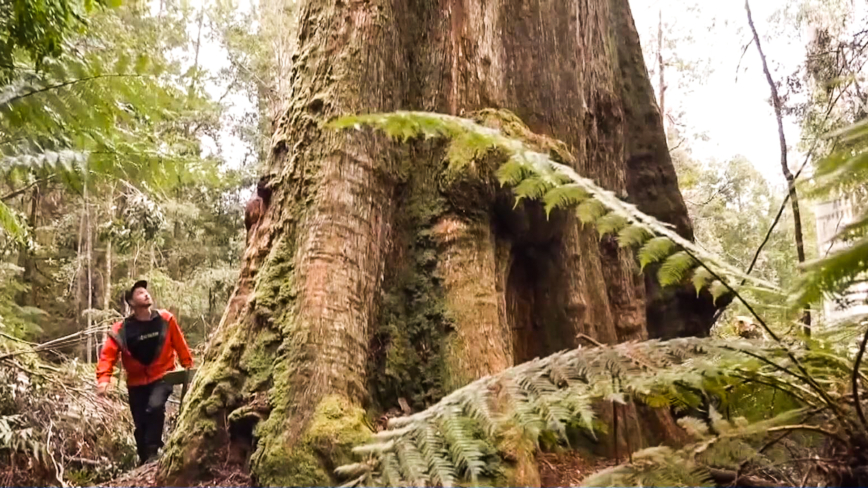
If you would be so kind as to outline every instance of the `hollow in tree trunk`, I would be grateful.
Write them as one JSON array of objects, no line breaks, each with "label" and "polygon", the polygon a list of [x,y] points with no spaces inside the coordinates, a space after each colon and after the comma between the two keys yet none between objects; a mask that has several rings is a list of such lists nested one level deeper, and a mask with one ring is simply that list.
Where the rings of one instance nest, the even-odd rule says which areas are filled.
[{"label": "hollow in tree trunk", "polygon": [[[571,215],[556,212],[547,220],[541,206],[527,203],[514,210],[512,196],[493,181],[496,158],[477,160],[458,173],[447,171],[442,143],[429,141],[399,144],[371,132],[338,133],[321,127],[335,115],[409,109],[471,116],[556,155],[572,155],[577,169],[692,238],[692,230],[667,150],[665,136],[627,0],[374,0],[360,1],[306,0],[301,2],[290,106],[277,124],[268,170],[270,201],[248,242],[237,287],[209,346],[161,465],[163,482],[182,483],[201,477],[224,456],[248,463],[254,480],[262,485],[303,486],[334,484],[333,467],[351,460],[350,449],[370,434],[368,417],[403,403],[418,411],[471,380],[539,356],[578,346],[580,333],[605,343],[707,333],[713,309],[709,296],[696,297],[692,287],[663,292],[649,276],[639,275],[633,254],[598,236]],[[643,436],[634,415],[620,420],[622,443],[634,449],[659,440]],[[658,425],[672,427],[671,419],[660,414]]]}]

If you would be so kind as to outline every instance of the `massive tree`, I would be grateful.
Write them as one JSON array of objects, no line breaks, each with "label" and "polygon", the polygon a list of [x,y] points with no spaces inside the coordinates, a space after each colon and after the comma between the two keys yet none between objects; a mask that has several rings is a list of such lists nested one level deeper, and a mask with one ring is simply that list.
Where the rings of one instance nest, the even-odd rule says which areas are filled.
[{"label": "massive tree", "polygon": [[200,477],[223,456],[248,463],[255,482],[265,485],[321,485],[334,482],[332,471],[370,431],[368,415],[402,404],[417,410],[469,381],[527,360],[578,345],[582,333],[602,343],[707,333],[713,309],[707,296],[697,297],[692,288],[662,292],[649,273],[642,277],[631,252],[581,226],[573,214],[558,211],[549,216],[534,202],[515,206],[508,189],[500,189],[491,174],[498,161],[478,161],[459,172],[447,171],[443,144],[428,140],[399,144],[372,132],[336,132],[323,125],[337,115],[417,109],[473,117],[574,164],[576,170],[693,238],[627,0],[306,0],[301,2],[289,106],[276,125],[266,177],[265,209],[248,242],[238,285],[207,352],[161,466],[165,481],[178,483]]}]

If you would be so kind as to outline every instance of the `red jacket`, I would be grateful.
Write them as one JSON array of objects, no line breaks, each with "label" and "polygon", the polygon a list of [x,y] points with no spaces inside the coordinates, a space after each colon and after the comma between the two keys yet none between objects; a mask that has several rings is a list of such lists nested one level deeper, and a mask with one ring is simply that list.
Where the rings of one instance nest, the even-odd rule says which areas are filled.
[{"label": "red jacket", "polygon": [[193,362],[191,354],[181,330],[174,316],[166,310],[158,310],[166,325],[165,341],[158,355],[150,365],[146,366],[136,360],[124,346],[124,337],[121,330],[123,325],[123,321],[116,322],[112,327],[112,331],[108,335],[101,351],[97,369],[97,384],[109,382],[120,352],[123,366],[126,372],[128,386],[138,386],[148,384],[162,378],[166,373],[175,369],[176,356],[179,357],[181,365],[185,368],[192,368]]}]

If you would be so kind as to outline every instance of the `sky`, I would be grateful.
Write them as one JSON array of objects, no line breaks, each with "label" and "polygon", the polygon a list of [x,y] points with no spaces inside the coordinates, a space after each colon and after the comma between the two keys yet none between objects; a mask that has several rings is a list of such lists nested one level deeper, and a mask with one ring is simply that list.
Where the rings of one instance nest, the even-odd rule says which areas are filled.
[{"label": "sky", "polygon": [[[707,140],[690,142],[693,153],[699,159],[724,161],[736,155],[744,155],[771,183],[784,184],[781,172],[776,120],[769,99],[769,88],[761,68],[759,57],[753,45],[742,55],[743,49],[750,39],[743,2],[737,1],[693,0],[692,10],[690,0],[631,0],[635,21],[646,52],[654,48],[653,35],[657,32],[658,14],[662,8],[665,23],[670,26],[674,36],[693,33],[692,40],[677,43],[677,52],[682,58],[712,60],[708,76],[699,83],[694,83],[686,90],[671,85],[667,92],[667,105],[676,106],[685,112],[684,121],[693,131],[705,133]],[[771,17],[790,0],[754,0],[752,7],[754,20],[761,37],[774,75],[778,80],[793,72],[804,58],[805,33],[790,33],[786,37],[775,31],[781,24],[770,21]],[[225,160],[231,168],[243,164],[246,150],[242,143],[227,130],[215,141],[206,141],[206,152],[215,150],[220,144]],[[215,73],[228,65],[227,55],[215,38],[204,34],[199,58],[204,67]],[[799,128],[792,119],[785,121],[785,131],[790,149],[790,166],[794,171],[801,163],[801,154],[794,149],[799,137]],[[242,96],[229,96],[233,112],[242,113],[252,107],[249,100]],[[216,97],[221,95],[225,87],[212,84],[205,88]],[[248,10],[251,0],[240,0],[240,7]],[[195,7],[209,0],[190,0]],[[196,25],[190,29],[194,39]]]}]

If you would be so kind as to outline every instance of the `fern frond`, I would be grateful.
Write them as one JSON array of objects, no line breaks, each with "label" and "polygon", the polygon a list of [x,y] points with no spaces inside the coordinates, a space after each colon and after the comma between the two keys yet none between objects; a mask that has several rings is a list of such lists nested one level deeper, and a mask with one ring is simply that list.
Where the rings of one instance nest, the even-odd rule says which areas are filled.
[{"label": "fern frond", "polygon": [[456,476],[455,468],[448,459],[448,453],[445,449],[441,440],[442,437],[434,424],[430,423],[425,423],[419,428],[417,436],[417,444],[427,464],[428,470],[432,482],[444,487],[449,487],[453,486]]},{"label": "fern frond", "polygon": [[729,293],[729,289],[719,280],[714,280],[710,286],[709,291],[713,298],[713,303],[716,304],[718,299],[723,296]]},{"label": "fern frond", "polygon": [[[517,427],[526,441],[535,446],[543,436],[562,437],[568,426],[580,426],[592,435],[599,428],[592,405],[601,400],[648,402],[658,406],[698,408],[703,400],[697,392],[708,388],[719,393],[721,384],[733,384],[748,375],[764,374],[781,381],[792,381],[792,377],[756,357],[765,357],[783,364],[787,353],[779,347],[762,347],[752,342],[691,338],[666,341],[650,341],[567,351],[510,368],[498,374],[480,379],[448,395],[429,409],[390,423],[391,433],[380,437],[368,449],[356,449],[383,463],[397,463],[397,467],[383,476],[383,483],[397,470],[404,476],[422,476],[425,483],[453,484],[462,479],[478,481],[484,472],[495,469],[496,457],[492,457],[486,447],[500,433]],[[829,367],[834,361],[809,351],[802,360],[816,371],[840,372]],[[753,434],[761,427],[728,426],[714,412],[715,426],[729,436]],[[691,474],[668,472],[664,475],[677,484],[696,477],[700,470]],[[697,435],[705,435],[707,430],[693,420],[681,422]],[[654,476],[643,471],[642,477]]]},{"label": "fern frond", "polygon": [[846,297],[854,284],[862,280],[868,267],[868,261],[864,257],[868,251],[868,208],[864,207],[866,203],[852,196],[861,194],[868,177],[868,118],[830,134],[827,138],[840,138],[841,148],[817,161],[814,179],[815,187],[810,196],[816,197],[842,198],[854,206],[859,215],[832,239],[848,243],[847,247],[826,257],[806,264],[802,275],[791,292],[790,306],[802,308],[825,298]]},{"label": "fern frond", "polygon": [[648,230],[640,226],[630,225],[618,231],[618,239],[619,247],[625,248],[630,247],[641,247],[649,239],[653,236]]},{"label": "fern frond", "polygon": [[606,212],[606,208],[602,203],[595,199],[588,199],[581,203],[576,209],[576,214],[582,223],[583,224],[595,224],[598,218],[602,217]]},{"label": "fern frond", "polygon": [[482,461],[483,453],[479,442],[474,439],[470,433],[470,425],[467,419],[461,415],[461,409],[457,406],[453,406],[441,412],[439,425],[444,436],[449,454],[456,467],[467,472],[471,481],[475,483],[479,478],[485,465]]},{"label": "fern frond", "polygon": [[[483,126],[471,120],[442,114],[401,111],[387,114],[358,115],[339,118],[327,124],[333,128],[361,128],[364,124],[385,131],[389,136],[406,138],[419,135],[434,135],[450,137],[452,144],[468,145],[467,140],[460,138],[462,133],[474,133],[471,146],[478,150],[482,148],[503,150],[507,157],[507,169],[498,173],[508,177],[500,179],[516,185],[513,190],[518,200],[526,198],[538,199],[554,188],[568,184],[580,189],[589,196],[576,208],[582,222],[587,223],[595,222],[602,213],[611,213],[625,220],[626,224],[616,228],[619,230],[627,225],[640,226],[653,235],[667,238],[676,246],[689,251],[708,266],[714,267],[718,275],[741,279],[774,289],[775,285],[745,274],[677,234],[671,227],[639,211],[635,206],[623,201],[612,192],[601,188],[592,181],[579,175],[570,167],[552,160],[548,155],[533,150],[521,140],[505,136],[497,129]],[[456,153],[470,153],[456,149]],[[520,180],[521,174],[526,176]]]},{"label": "fern frond", "polygon": [[545,193],[543,199],[547,216],[549,216],[552,210],[559,208],[563,208],[579,204],[586,200],[589,196],[582,188],[574,184],[567,184],[556,187]]},{"label": "fern frond", "polygon": [[683,250],[669,256],[662,264],[658,272],[658,280],[662,286],[667,286],[681,282],[688,271],[693,268],[696,264],[695,260]]},{"label": "fern frond", "polygon": [[701,290],[707,287],[709,282],[713,280],[713,277],[709,271],[702,267],[698,267],[694,269],[694,274],[692,280],[698,296]]},{"label": "fern frond", "polygon": [[666,237],[656,237],[649,240],[639,251],[638,256],[640,263],[641,269],[644,269],[647,265],[659,262],[669,256],[675,246],[674,242],[670,239]]},{"label": "fern frond", "polygon": [[610,233],[618,233],[629,225],[629,221],[626,217],[615,212],[609,212],[609,213],[598,219],[596,225],[599,234],[601,238]]},{"label": "fern frond", "polygon": [[516,205],[518,205],[521,200],[527,198],[532,199],[539,199],[551,189],[551,187],[548,182],[546,182],[544,178],[533,176],[534,177],[529,177],[520,182],[514,189],[516,196]]}]

